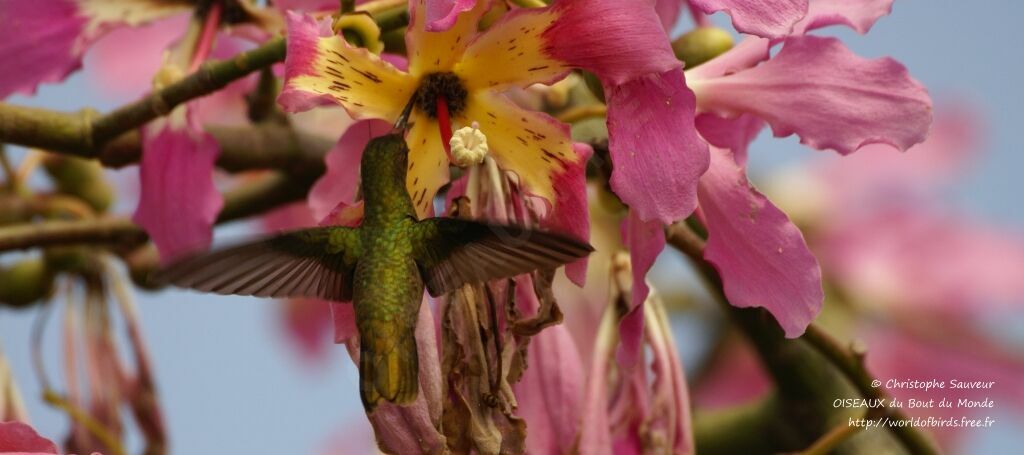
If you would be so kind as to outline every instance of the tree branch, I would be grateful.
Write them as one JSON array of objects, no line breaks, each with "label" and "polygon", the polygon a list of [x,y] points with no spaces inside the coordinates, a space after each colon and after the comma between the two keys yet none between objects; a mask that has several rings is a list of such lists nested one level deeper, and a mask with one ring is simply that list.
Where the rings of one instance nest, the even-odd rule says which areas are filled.
[{"label": "tree branch", "polygon": [[[666,234],[668,243],[683,253],[692,261],[709,284],[713,295],[727,310],[731,318],[752,341],[767,369],[775,380],[780,399],[790,404],[780,408],[788,412],[797,403],[796,413],[805,416],[795,422],[817,422],[812,431],[804,431],[803,438],[816,438],[841,422],[846,425],[845,416],[835,414],[841,410],[831,409],[831,401],[844,392],[831,386],[835,382],[829,379],[839,373],[858,393],[867,398],[885,398],[885,391],[870,386],[873,379],[864,368],[859,356],[847,351],[818,327],[812,324],[805,335],[798,339],[785,339],[780,328],[763,310],[738,308],[730,305],[725,295],[720,275],[703,257],[705,241],[683,221],[667,227]],[[908,426],[888,426],[888,430],[913,454],[938,454],[933,443],[923,434]],[[901,410],[887,407],[877,410],[896,419],[907,419]]]}]

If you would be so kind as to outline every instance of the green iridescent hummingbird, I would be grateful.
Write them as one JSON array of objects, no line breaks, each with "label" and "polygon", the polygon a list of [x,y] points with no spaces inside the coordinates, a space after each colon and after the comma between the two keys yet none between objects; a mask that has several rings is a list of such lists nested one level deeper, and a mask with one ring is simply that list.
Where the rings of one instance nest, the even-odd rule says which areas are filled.
[{"label": "green iridescent hummingbird", "polygon": [[181,260],[158,274],[157,280],[206,292],[279,298],[310,297],[353,303],[360,340],[360,396],[367,411],[372,411],[381,399],[400,404],[412,402],[418,394],[418,356],[414,333],[424,286],[433,297],[448,293],[467,283],[484,282],[561,265],[588,255],[592,250],[589,244],[558,234],[505,225],[496,225],[450,218],[417,219],[411,199],[406,189],[407,147],[402,135],[397,133],[376,138],[367,145],[360,165],[365,214],[360,227],[320,227],[295,231]]}]

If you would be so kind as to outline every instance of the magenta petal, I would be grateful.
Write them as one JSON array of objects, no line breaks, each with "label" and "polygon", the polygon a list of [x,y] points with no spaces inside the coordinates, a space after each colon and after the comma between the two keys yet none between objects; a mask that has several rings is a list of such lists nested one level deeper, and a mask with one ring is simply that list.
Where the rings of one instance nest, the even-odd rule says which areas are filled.
[{"label": "magenta petal", "polygon": [[655,10],[659,17],[663,27],[666,32],[670,32],[678,21],[683,11],[683,7],[687,2],[687,0],[656,0],[655,6]]},{"label": "magenta petal", "polygon": [[737,31],[767,38],[776,38],[788,35],[791,31],[795,23],[804,17],[808,10],[808,0],[690,0],[691,4],[708,14],[723,10],[732,18],[732,22]]},{"label": "magenta petal", "polygon": [[631,210],[622,227],[622,236],[630,252],[632,275],[633,280],[630,312],[623,319],[620,324],[621,347],[617,355],[619,364],[626,370],[636,365],[641,355],[641,350],[644,337],[644,310],[643,305],[649,295],[649,287],[646,281],[646,275],[665,246],[664,225],[657,220],[643,221],[635,210]]},{"label": "magenta petal", "polygon": [[614,166],[610,184],[615,193],[645,220],[657,220],[667,225],[692,213],[696,205],[696,183],[708,166],[707,146],[697,135],[694,125],[694,95],[688,88],[682,70],[674,69],[660,74],[640,77],[621,85],[606,86],[605,90],[608,100],[609,147]]},{"label": "magenta petal", "polygon": [[893,0],[814,0],[809,3],[807,15],[794,26],[793,35],[799,35],[815,29],[833,25],[845,25],[861,34],[867,33],[876,21],[891,12]]},{"label": "magenta petal", "polygon": [[441,397],[442,383],[435,327],[429,302],[425,302],[421,305],[415,333],[418,348],[420,389],[416,399],[412,404],[400,406],[387,402],[382,402],[375,411],[368,416],[374,428],[378,443],[386,453],[406,454],[423,453],[443,453],[445,446],[445,437],[438,431],[442,409]]},{"label": "magenta petal", "polygon": [[739,307],[763,307],[773,315],[789,338],[801,335],[820,310],[824,297],[821,281],[821,271],[816,259],[809,250],[799,229],[776,207],[749,184],[743,168],[737,165],[728,151],[712,148],[711,167],[701,179],[699,190],[700,208],[708,233],[708,239],[704,256],[720,273],[726,295],[732,305]]},{"label": "magenta petal", "polygon": [[547,328],[531,339],[528,349],[528,360],[529,366],[520,382],[515,385],[516,396],[520,399],[517,415],[525,419],[527,426],[527,453],[571,453],[582,414],[581,406],[584,383],[583,365],[568,328],[563,324]]},{"label": "magenta petal", "polygon": [[[319,22],[310,15],[287,11],[286,15],[287,23],[287,50],[285,64],[285,77],[286,81],[302,75],[317,75],[319,70],[314,65],[316,59],[318,46],[318,39],[323,36],[331,36],[329,22]],[[290,87],[286,85],[278,96],[278,104],[287,112],[301,112],[322,105],[336,104],[331,95],[315,93]]]},{"label": "magenta petal", "polygon": [[764,121],[750,114],[744,114],[734,118],[725,118],[706,113],[696,116],[696,126],[702,137],[711,145],[732,151],[735,161],[742,166],[746,164],[748,146],[757,136],[764,126]]},{"label": "magenta petal", "polygon": [[0,5],[0,54],[5,70],[0,73],[0,100],[16,92],[32,94],[38,84],[46,82],[58,82],[81,66],[81,57],[86,47],[85,28],[87,19],[79,15],[77,3],[67,0],[4,0]]},{"label": "magenta petal", "polygon": [[212,239],[212,227],[223,204],[222,198],[214,185],[213,178],[214,163],[220,152],[218,144],[193,118],[188,106],[184,106],[164,120],[158,120],[142,128],[143,154],[140,166],[140,200],[132,220],[145,229],[155,244],[164,262],[188,253],[208,248]]},{"label": "magenta petal", "polygon": [[24,423],[15,421],[9,422],[0,422],[0,453],[53,454],[58,454],[59,452],[55,444],[51,441],[41,436],[30,426]]},{"label": "magenta petal", "polygon": [[848,154],[863,146],[874,143],[886,143],[902,150],[924,140],[932,117],[932,103],[924,87],[909,76],[905,67],[891,58],[868,60],[852,54],[838,39],[807,36],[786,38],[784,47],[774,58],[756,67],[727,76],[705,80],[691,80],[691,86],[697,94],[700,109],[730,116],[751,113],[767,121],[777,137],[798,133],[802,143],[817,149],[834,149],[842,154]]},{"label": "magenta petal", "polygon": [[354,311],[354,306],[350,303],[331,302],[330,308],[332,317],[334,324],[334,339],[335,343],[346,343],[358,335]]},{"label": "magenta petal", "polygon": [[[574,143],[573,148],[579,158],[564,171],[554,177],[554,186],[556,190],[555,211],[542,221],[542,226],[553,231],[566,234],[583,241],[589,241],[590,235],[590,219],[588,209],[586,181],[586,164],[594,152],[589,145],[582,143]],[[587,265],[587,257],[566,265],[565,271],[566,275],[572,282],[581,287],[585,285]]]},{"label": "magenta petal", "polygon": [[687,78],[693,80],[701,80],[728,75],[744,69],[750,68],[770,58],[771,40],[753,36],[747,36],[731,49],[694,69],[686,71]]},{"label": "magenta petal", "polygon": [[323,220],[341,203],[351,206],[356,203],[360,179],[360,163],[365,146],[371,139],[388,133],[393,128],[387,122],[380,120],[364,120],[355,123],[348,128],[325,158],[327,170],[325,174],[319,178],[310,191],[308,201],[314,219]]},{"label": "magenta petal", "polygon": [[281,324],[288,339],[298,350],[304,359],[313,362],[323,360],[328,352],[327,348],[331,339],[329,335],[332,328],[331,302],[313,299],[292,299],[281,302]]},{"label": "magenta petal", "polygon": [[659,74],[681,66],[671,49],[660,19],[655,11],[651,0],[575,0],[555,2],[554,10],[560,17],[543,33],[547,46],[546,51],[554,58],[595,73],[605,84],[619,85],[639,76],[655,73]]},{"label": "magenta petal", "polygon": [[425,0],[425,30],[429,32],[442,32],[451,28],[455,23],[460,14],[473,8],[476,4],[478,0]]}]

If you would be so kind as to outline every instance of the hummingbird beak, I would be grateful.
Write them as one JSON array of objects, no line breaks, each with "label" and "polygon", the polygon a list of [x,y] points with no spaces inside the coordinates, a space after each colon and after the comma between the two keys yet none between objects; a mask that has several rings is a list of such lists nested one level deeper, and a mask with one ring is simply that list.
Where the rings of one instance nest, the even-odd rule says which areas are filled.
[{"label": "hummingbird beak", "polygon": [[405,133],[412,125],[408,123],[409,118],[413,107],[415,103],[416,97],[414,96],[410,98],[407,104],[404,108],[401,114],[395,122],[394,127],[395,132]]}]

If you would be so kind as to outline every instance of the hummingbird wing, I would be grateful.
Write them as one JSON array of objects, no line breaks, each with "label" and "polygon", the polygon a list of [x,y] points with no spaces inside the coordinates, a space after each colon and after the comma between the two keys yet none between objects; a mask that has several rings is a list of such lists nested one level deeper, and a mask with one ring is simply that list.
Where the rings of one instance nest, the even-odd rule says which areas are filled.
[{"label": "hummingbird wing", "polygon": [[158,273],[153,279],[159,283],[168,283],[207,292],[277,298],[296,297],[318,298],[335,301],[352,301],[352,276],[361,248],[357,229],[338,227],[323,227],[293,231],[268,238],[190,257],[176,262]]},{"label": "hummingbird wing", "polygon": [[432,218],[417,223],[414,228],[417,262],[421,267],[424,281],[430,294],[436,296],[453,291],[466,283],[483,282],[527,273],[538,269],[553,268],[586,256],[594,249],[588,244],[563,235],[510,225],[488,224],[451,218]]}]

